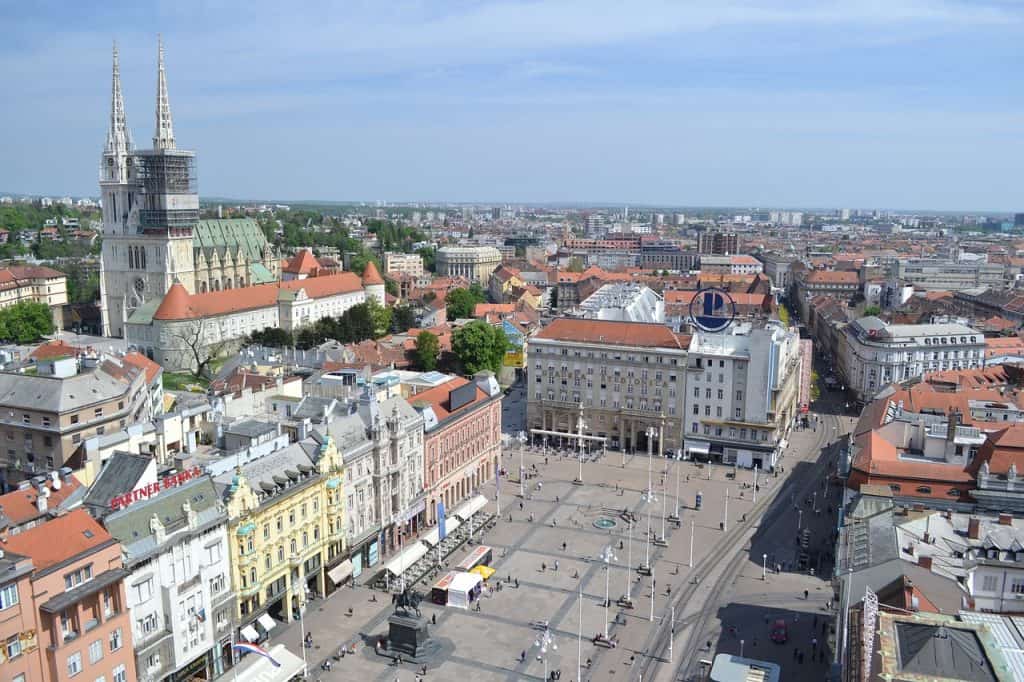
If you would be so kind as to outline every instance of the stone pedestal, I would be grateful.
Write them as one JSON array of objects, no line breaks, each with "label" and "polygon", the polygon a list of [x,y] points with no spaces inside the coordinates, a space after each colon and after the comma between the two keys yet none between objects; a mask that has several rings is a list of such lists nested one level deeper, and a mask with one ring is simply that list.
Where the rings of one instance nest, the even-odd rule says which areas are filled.
[{"label": "stone pedestal", "polygon": [[395,613],[388,618],[389,628],[388,655],[401,655],[403,660],[419,663],[423,662],[432,656],[439,649],[439,644],[430,638],[427,619],[413,615],[406,615]]}]

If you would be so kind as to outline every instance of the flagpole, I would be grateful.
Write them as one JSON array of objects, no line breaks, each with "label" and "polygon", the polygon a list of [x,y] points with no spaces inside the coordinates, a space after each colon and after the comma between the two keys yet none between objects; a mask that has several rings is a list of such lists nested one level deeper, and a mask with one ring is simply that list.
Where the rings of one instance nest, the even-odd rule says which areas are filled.
[{"label": "flagpole", "polygon": [[237,682],[238,678],[237,674],[238,672],[237,667],[238,667],[236,659],[234,631],[232,627],[230,635],[231,646],[230,653],[232,665],[233,678],[234,682]]}]

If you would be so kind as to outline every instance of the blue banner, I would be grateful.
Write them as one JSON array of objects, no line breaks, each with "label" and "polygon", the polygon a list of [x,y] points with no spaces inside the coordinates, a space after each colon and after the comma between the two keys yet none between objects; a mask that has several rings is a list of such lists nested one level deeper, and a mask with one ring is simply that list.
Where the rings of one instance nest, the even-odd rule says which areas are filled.
[{"label": "blue banner", "polygon": [[446,526],[445,509],[443,501],[437,501],[437,517],[438,523],[439,541],[446,539]]}]

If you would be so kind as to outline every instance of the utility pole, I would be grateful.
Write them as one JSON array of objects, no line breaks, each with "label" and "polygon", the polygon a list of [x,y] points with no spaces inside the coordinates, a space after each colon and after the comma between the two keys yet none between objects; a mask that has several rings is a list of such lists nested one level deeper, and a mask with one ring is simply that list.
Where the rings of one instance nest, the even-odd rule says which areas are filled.
[{"label": "utility pole", "polygon": [[695,521],[691,518],[691,531],[690,542],[689,563],[689,567],[692,568],[693,566],[694,539],[695,527]]}]

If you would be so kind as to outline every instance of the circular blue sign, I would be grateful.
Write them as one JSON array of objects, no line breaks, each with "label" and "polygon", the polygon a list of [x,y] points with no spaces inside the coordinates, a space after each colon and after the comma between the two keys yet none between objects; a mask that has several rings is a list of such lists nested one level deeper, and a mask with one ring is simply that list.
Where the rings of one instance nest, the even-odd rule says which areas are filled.
[{"label": "circular blue sign", "polygon": [[722,289],[710,287],[698,290],[689,304],[689,313],[694,325],[703,331],[711,333],[723,331],[733,322],[736,316],[736,306],[729,293]]}]

